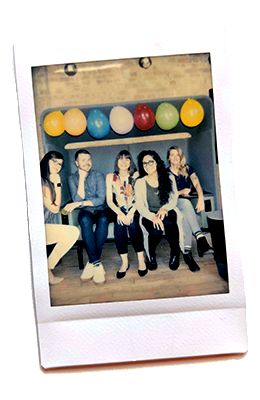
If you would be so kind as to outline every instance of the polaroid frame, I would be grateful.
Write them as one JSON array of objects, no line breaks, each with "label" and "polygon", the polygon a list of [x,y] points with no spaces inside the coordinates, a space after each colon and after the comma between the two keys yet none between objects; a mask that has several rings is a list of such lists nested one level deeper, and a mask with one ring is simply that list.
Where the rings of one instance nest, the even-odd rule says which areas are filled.
[{"label": "polaroid frame", "polygon": [[[117,50],[111,43],[100,51],[100,47],[74,46],[73,41],[59,44],[59,52],[54,42],[47,46],[38,43],[35,48],[19,43],[14,46],[15,67],[24,157],[24,165],[27,195],[28,221],[31,255],[32,281],[38,337],[40,362],[43,368],[52,368],[70,366],[198,356],[218,354],[246,353],[247,347],[245,300],[242,269],[238,246],[238,227],[234,193],[232,166],[230,159],[232,152],[232,111],[228,96],[229,90],[226,60],[228,56],[226,51],[223,36],[218,32],[217,36],[209,35],[197,44],[191,45],[189,38],[185,38],[178,44],[155,42],[146,45],[145,52],[142,46],[133,42]],[[194,53],[211,53],[215,114],[223,210],[225,225],[229,278],[229,293],[218,295],[113,303],[90,304],[74,306],[50,307],[49,296],[44,223],[42,209],[42,196],[39,163],[39,152],[36,128],[31,68],[36,66],[126,58],[187,54]]]}]

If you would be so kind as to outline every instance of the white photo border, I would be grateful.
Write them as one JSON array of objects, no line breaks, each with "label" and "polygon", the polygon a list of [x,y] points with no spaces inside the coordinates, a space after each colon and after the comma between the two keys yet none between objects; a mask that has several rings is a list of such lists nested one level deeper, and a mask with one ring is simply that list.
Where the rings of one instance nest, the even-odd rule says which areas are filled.
[{"label": "white photo border", "polygon": [[[191,43],[185,36],[180,43],[158,42],[146,43],[145,52],[141,44],[134,43],[116,48],[112,43],[103,47],[97,46],[89,47],[78,42],[76,48],[73,42],[59,43],[59,50],[55,44],[32,46],[17,42],[14,47],[15,68],[23,146],[28,214],[28,222],[31,252],[31,264],[41,365],[45,368],[105,363],[233,353],[243,353],[247,351],[244,284],[237,238],[239,234],[237,211],[235,204],[232,156],[232,110],[230,100],[227,67],[226,61],[228,56],[221,33],[219,31],[217,37],[209,35],[198,42]],[[211,57],[218,154],[228,262],[229,282],[229,293],[225,294],[180,298],[79,305],[56,307],[50,305],[45,239],[38,145],[31,69],[35,66],[127,58],[188,54],[210,53]]]}]

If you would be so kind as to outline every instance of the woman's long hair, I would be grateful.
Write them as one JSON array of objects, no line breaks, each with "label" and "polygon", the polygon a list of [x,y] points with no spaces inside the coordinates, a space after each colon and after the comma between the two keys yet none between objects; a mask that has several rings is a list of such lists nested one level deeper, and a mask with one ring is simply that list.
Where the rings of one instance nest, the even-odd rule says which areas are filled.
[{"label": "woman's long hair", "polygon": [[149,155],[154,159],[157,164],[158,181],[159,183],[158,191],[159,191],[158,195],[161,205],[163,205],[167,203],[169,199],[170,194],[172,190],[172,182],[167,171],[166,167],[164,162],[156,152],[151,150],[147,150],[149,151],[143,151],[139,154],[138,159],[138,165],[140,178],[141,178],[148,174],[144,170],[143,164],[143,160],[145,156]]},{"label": "woman's long hair", "polygon": [[64,160],[63,155],[60,153],[56,151],[50,151],[43,157],[40,163],[41,177],[43,181],[43,183],[47,183],[47,186],[50,187],[52,204],[55,204],[56,197],[56,193],[54,185],[50,180],[49,160],[54,159],[60,159]]},{"label": "woman's long hair", "polygon": [[171,150],[176,150],[178,154],[180,157],[179,174],[184,176],[186,179],[188,176],[188,170],[189,168],[186,161],[186,158],[181,149],[177,146],[173,146],[169,148],[167,154],[167,159],[170,165],[170,161],[169,158]]},{"label": "woman's long hair", "polygon": [[119,159],[124,156],[130,160],[129,172],[130,176],[131,177],[137,170],[137,168],[135,164],[129,151],[125,150],[121,150],[117,155],[115,161],[114,169],[114,173],[117,175],[119,175],[119,171],[118,162]]}]

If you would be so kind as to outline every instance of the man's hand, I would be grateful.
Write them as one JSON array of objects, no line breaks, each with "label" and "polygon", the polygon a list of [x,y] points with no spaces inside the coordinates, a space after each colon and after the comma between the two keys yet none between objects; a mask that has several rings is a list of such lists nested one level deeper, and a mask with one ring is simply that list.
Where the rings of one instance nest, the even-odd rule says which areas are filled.
[{"label": "man's hand", "polygon": [[88,175],[88,172],[79,168],[78,167],[79,179],[81,180],[85,180]]},{"label": "man's hand", "polygon": [[79,207],[79,202],[74,202],[72,203],[68,203],[64,208],[65,212],[69,213],[73,211],[75,208]]}]

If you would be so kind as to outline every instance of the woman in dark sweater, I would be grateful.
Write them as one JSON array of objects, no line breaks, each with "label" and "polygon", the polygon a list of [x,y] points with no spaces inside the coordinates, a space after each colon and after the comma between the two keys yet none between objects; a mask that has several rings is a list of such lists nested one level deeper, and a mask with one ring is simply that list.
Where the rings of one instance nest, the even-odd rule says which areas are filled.
[{"label": "woman in dark sweater", "polygon": [[179,196],[177,206],[188,222],[188,229],[185,233],[185,252],[191,256],[192,233],[194,235],[197,241],[198,254],[201,258],[205,252],[213,252],[200,228],[198,223],[195,211],[189,199],[184,196],[188,196],[191,190],[191,184],[195,187],[198,195],[198,199],[196,209],[198,213],[204,210],[204,198],[202,189],[198,178],[192,166],[187,165],[185,157],[181,149],[177,146],[172,146],[167,153],[167,159],[169,163],[168,173],[175,178]]}]

